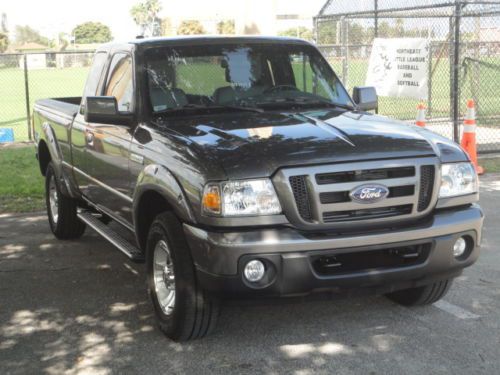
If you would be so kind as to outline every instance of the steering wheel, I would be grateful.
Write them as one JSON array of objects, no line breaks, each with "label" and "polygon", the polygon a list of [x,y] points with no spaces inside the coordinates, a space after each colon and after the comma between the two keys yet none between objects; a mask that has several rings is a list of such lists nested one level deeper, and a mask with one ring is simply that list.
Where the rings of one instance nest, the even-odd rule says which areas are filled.
[{"label": "steering wheel", "polygon": [[298,88],[292,85],[279,85],[268,88],[262,92],[264,93],[271,93],[285,91],[300,91]]}]

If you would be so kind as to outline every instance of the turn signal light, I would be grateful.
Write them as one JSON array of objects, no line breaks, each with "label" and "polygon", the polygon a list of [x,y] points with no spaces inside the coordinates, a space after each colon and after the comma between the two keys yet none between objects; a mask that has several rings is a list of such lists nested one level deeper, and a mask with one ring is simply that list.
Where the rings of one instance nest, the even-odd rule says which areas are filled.
[{"label": "turn signal light", "polygon": [[203,208],[205,212],[215,214],[221,214],[221,200],[219,186],[217,185],[207,185],[204,190],[202,201]]}]

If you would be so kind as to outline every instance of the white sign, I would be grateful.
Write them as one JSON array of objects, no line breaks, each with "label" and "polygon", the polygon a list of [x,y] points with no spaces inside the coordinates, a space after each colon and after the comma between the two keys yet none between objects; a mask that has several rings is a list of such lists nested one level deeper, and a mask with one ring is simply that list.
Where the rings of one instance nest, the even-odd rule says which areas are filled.
[{"label": "white sign", "polygon": [[366,85],[375,87],[378,95],[382,96],[397,97],[408,97],[418,99],[427,99],[428,91],[428,57],[429,45],[427,39],[417,38],[393,38],[389,39],[375,38],[370,58],[366,81]]}]

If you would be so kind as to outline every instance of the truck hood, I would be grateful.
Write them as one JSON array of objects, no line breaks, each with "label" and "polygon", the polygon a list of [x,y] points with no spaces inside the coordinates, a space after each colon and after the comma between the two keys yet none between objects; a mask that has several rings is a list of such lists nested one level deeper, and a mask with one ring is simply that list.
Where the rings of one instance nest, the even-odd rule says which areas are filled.
[{"label": "truck hood", "polygon": [[411,125],[368,113],[329,111],[322,110],[297,113],[253,113],[247,112],[185,118],[180,119],[168,118],[168,129],[185,139],[196,148],[208,162],[214,162],[222,166],[228,177],[234,179],[270,176],[281,167],[365,160],[417,157],[443,155],[448,158],[460,160],[465,158],[463,152],[450,141],[433,133]]}]

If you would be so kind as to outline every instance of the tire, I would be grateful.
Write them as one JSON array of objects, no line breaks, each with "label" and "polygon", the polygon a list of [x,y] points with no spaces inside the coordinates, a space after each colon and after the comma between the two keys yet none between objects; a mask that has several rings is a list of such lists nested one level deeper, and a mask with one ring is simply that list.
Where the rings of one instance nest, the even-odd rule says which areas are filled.
[{"label": "tire", "polygon": [[77,214],[77,201],[62,194],[60,187],[60,182],[57,176],[52,162],[50,162],[47,168],[45,185],[46,195],[46,202],[49,224],[52,231],[56,238],[63,240],[67,240],[80,238],[83,234],[86,228],[85,224],[78,219]]},{"label": "tire", "polygon": [[435,283],[420,287],[401,290],[386,295],[388,298],[402,305],[409,306],[429,305],[436,302],[446,295],[452,284],[453,279],[449,279],[441,281]]},{"label": "tire", "polygon": [[[157,216],[150,228],[147,240],[146,253],[148,291],[152,301],[159,327],[166,336],[175,341],[186,341],[201,338],[211,333],[215,328],[219,310],[218,300],[206,293],[197,282],[194,266],[189,247],[183,235],[182,226],[174,214],[170,212],[166,212]],[[172,284],[172,274],[174,278]]]}]

